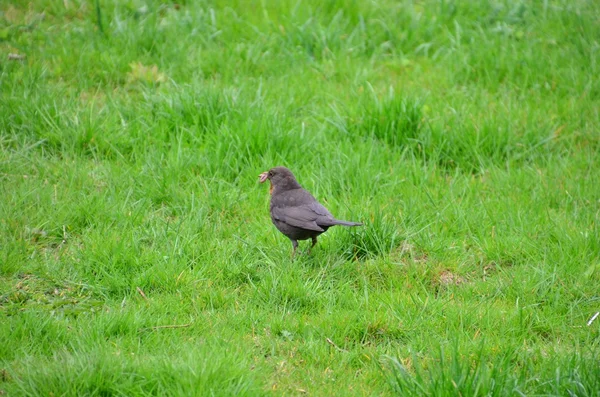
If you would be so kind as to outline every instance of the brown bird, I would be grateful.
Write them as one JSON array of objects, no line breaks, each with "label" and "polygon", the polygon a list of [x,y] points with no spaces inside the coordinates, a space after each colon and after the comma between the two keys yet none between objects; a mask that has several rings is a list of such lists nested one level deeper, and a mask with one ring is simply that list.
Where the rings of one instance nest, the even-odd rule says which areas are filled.
[{"label": "brown bird", "polygon": [[279,231],[285,235],[291,240],[293,247],[292,258],[295,255],[299,240],[312,239],[311,249],[317,242],[317,236],[327,231],[329,227],[337,225],[350,226],[361,226],[362,223],[351,222],[335,219],[332,214],[298,183],[290,170],[284,167],[275,167],[259,175],[260,183],[270,180],[270,213],[272,221]]}]

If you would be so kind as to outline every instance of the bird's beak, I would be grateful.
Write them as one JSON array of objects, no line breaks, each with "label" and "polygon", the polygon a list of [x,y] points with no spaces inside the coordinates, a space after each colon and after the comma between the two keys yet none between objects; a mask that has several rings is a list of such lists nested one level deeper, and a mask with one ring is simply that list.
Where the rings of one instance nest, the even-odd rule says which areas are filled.
[{"label": "bird's beak", "polygon": [[264,172],[259,175],[259,183],[264,183],[268,178],[268,171],[266,172]]}]

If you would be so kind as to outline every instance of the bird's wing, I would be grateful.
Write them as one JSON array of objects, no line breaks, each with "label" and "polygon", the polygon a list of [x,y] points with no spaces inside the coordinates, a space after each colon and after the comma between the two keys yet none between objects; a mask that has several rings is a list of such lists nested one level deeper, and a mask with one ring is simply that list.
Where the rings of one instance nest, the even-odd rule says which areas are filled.
[{"label": "bird's wing", "polygon": [[271,211],[273,218],[299,228],[323,232],[327,227],[335,225],[335,220],[329,211],[322,205],[307,191],[303,189],[295,189],[283,193],[277,196],[272,197],[271,206]]},{"label": "bird's wing", "polygon": [[[299,228],[322,232],[325,230],[318,224],[318,220],[323,217],[322,210],[318,209],[321,214],[317,212],[309,205],[303,205],[299,206],[284,206],[280,207],[276,206],[272,207],[271,211],[273,218]],[[321,206],[323,210],[328,211],[323,207]]]},{"label": "bird's wing", "polygon": [[331,213],[322,205],[316,201],[309,205],[310,209],[313,213],[317,215],[315,222],[321,227],[327,227],[335,225],[335,219]]}]

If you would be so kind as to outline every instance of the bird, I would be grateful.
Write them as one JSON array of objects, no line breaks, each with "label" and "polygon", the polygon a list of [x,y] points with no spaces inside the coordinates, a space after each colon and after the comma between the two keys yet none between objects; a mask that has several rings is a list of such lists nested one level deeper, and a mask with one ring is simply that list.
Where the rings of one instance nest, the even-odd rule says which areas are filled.
[{"label": "bird", "polygon": [[278,230],[290,239],[293,247],[292,260],[298,247],[298,240],[313,240],[308,252],[317,244],[317,237],[327,231],[329,227],[338,225],[347,226],[362,226],[362,223],[338,220],[306,190],[299,184],[291,171],[287,167],[279,166],[259,174],[259,182],[263,183],[269,179],[270,185],[270,214],[272,222]]}]

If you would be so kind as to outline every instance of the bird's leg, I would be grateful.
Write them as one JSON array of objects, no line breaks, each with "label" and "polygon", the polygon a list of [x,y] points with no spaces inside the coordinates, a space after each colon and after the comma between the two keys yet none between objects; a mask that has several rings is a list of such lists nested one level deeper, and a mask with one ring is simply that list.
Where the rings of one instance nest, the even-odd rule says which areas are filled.
[{"label": "bird's leg", "polygon": [[298,244],[297,240],[291,240],[293,246],[292,257],[292,261],[294,258],[296,253],[297,247],[298,249]]},{"label": "bird's leg", "polygon": [[307,254],[310,254],[311,250],[317,243],[317,237],[315,236],[316,237],[312,237],[312,244],[309,248]]}]

